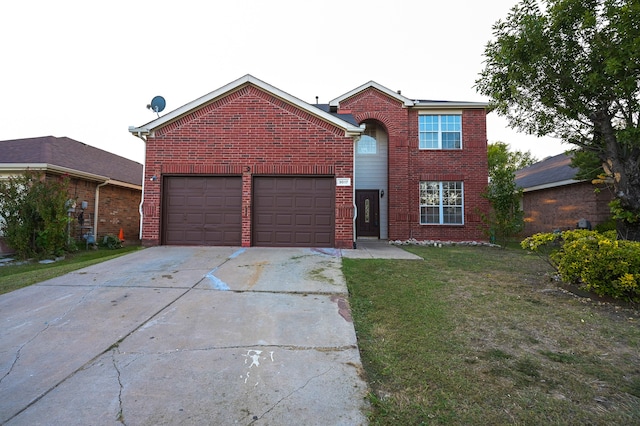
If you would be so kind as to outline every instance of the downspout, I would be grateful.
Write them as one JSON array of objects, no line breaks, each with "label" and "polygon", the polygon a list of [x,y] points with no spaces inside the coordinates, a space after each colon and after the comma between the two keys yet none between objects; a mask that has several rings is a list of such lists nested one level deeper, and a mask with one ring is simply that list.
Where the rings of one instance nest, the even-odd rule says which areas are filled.
[{"label": "downspout", "polygon": [[133,136],[137,137],[143,141],[145,145],[144,153],[145,157],[143,157],[142,185],[141,200],[139,206],[139,213],[140,217],[139,228],[139,238],[142,242],[143,222],[143,209],[145,190],[145,184],[146,162],[146,147],[147,139],[143,135],[142,131],[138,131],[137,134],[132,132]]},{"label": "downspout", "polygon": [[93,231],[94,237],[97,244],[98,239],[97,235],[98,227],[99,196],[100,188],[106,185],[110,182],[110,179],[107,179],[106,181],[98,185],[97,186],[95,192],[94,216]]},{"label": "downspout", "polygon": [[357,143],[361,136],[354,137],[353,150],[353,156],[352,154],[353,162],[353,168],[352,166],[353,173],[352,196],[352,200],[354,211],[352,228],[353,230],[353,249],[357,248],[356,222],[358,213],[356,202],[356,157]]}]

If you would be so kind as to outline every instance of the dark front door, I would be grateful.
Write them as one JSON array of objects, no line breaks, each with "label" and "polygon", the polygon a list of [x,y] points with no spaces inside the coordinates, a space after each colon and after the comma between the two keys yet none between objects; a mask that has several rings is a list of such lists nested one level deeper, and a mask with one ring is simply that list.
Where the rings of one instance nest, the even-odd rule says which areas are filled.
[{"label": "dark front door", "polygon": [[357,210],[356,231],[357,237],[379,237],[380,233],[379,212],[379,190],[356,190],[356,202]]}]

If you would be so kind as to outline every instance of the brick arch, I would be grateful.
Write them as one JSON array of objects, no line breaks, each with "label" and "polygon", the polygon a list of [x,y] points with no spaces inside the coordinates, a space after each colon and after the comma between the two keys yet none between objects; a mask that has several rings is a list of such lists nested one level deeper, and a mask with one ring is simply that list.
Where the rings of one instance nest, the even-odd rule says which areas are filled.
[{"label": "brick arch", "polygon": [[393,125],[386,115],[378,112],[362,112],[364,113],[355,114],[354,118],[355,118],[359,125],[363,123],[363,122],[368,120],[372,120],[376,121],[383,126],[388,135],[390,135],[394,129],[392,127]]}]

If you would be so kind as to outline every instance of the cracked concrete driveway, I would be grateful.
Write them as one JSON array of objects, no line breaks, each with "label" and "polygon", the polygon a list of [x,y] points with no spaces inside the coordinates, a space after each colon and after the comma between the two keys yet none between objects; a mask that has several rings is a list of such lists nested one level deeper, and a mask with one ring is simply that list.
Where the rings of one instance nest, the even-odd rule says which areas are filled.
[{"label": "cracked concrete driveway", "polygon": [[196,247],[153,247],[0,296],[0,425],[56,425],[257,424],[354,425],[366,423],[366,384],[361,377],[361,365],[338,250]]}]

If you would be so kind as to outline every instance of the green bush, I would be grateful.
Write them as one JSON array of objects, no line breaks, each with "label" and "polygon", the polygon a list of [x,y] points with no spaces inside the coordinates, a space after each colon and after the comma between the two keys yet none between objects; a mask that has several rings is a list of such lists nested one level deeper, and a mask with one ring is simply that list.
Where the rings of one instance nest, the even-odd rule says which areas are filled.
[{"label": "green bush", "polygon": [[522,247],[540,254],[547,254],[550,261],[557,269],[562,281],[569,283],[576,284],[596,294],[636,302],[640,302],[640,242],[618,240],[615,230],[602,233],[596,231],[580,230],[572,230],[554,234],[537,234],[526,239],[521,243]]},{"label": "green bush", "polygon": [[122,243],[119,239],[119,238],[114,235],[105,235],[99,246],[110,249],[115,249],[122,248]]},{"label": "green bush", "polygon": [[24,258],[36,257],[41,258],[61,255],[67,251],[69,242],[67,231],[69,220],[67,212],[67,190],[69,179],[65,176],[58,179],[48,179],[40,173],[28,171],[24,174],[0,181],[0,229],[5,238],[8,245],[14,249],[19,257]]}]

